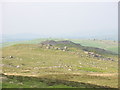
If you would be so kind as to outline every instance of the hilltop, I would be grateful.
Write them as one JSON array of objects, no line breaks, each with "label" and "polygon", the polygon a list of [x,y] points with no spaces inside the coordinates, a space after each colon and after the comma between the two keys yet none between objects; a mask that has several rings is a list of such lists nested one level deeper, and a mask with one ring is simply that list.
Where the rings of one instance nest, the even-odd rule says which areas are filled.
[{"label": "hilltop", "polygon": [[47,41],[43,41],[39,44],[47,45],[51,45],[56,46],[63,48],[66,46],[69,47],[71,47],[83,50],[84,51],[94,52],[100,54],[114,54],[115,56],[116,53],[103,49],[94,47],[82,46],[81,44],[72,42],[73,41],[67,40],[58,41],[52,40],[45,40]]},{"label": "hilltop", "polygon": [[81,44],[77,44],[69,40],[56,41],[54,40],[45,40],[47,41],[43,41],[39,44],[44,44],[48,45],[46,44],[57,45],[61,44],[68,45],[79,45]]}]

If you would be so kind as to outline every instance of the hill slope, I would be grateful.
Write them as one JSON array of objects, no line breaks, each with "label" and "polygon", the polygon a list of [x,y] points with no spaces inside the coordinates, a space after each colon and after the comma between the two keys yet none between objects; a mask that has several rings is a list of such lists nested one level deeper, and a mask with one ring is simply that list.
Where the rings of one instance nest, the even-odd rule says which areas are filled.
[{"label": "hill slope", "polygon": [[[32,76],[42,77],[46,78],[51,79],[51,78],[56,80],[57,79],[71,81],[87,83],[96,85],[113,87],[117,87],[117,76],[116,74],[118,69],[117,64],[118,64],[118,60],[115,54],[108,56],[114,59],[114,61],[108,60],[103,60],[92,57],[88,57],[86,53],[84,53],[84,51],[75,47],[69,47],[69,49],[70,50],[66,51],[51,49],[47,49],[43,47],[39,47],[41,46],[38,44],[16,44],[18,45],[8,46],[10,47],[5,47],[2,49],[3,55],[2,59],[3,65],[2,63],[3,69],[3,73],[7,75],[11,75]],[[115,74],[115,75],[111,75],[111,74]],[[103,73],[103,76],[100,76],[102,75]]]}]

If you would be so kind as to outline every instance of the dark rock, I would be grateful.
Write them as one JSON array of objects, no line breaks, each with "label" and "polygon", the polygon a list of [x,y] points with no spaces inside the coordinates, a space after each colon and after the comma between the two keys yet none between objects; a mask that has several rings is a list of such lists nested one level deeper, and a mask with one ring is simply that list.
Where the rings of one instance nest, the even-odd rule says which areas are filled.
[{"label": "dark rock", "polygon": [[2,56],[2,58],[6,58],[4,57]]},{"label": "dark rock", "polygon": [[81,44],[77,44],[73,42],[68,40],[60,41],[49,40],[45,41],[44,41],[39,44],[48,45],[48,44],[51,45],[64,44],[69,45],[74,44],[75,45],[79,45]]}]

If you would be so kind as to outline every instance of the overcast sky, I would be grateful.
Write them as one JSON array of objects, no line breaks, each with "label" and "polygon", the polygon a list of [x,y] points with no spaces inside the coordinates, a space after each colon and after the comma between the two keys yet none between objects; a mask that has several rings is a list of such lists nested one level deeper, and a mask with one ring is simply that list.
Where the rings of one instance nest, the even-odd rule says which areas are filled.
[{"label": "overcast sky", "polygon": [[14,35],[23,34],[25,33],[38,35],[42,36],[55,37],[70,37],[97,36],[109,36],[114,37],[112,36],[117,36],[118,30],[118,9],[117,2],[105,2],[97,3],[93,2],[87,3],[67,3],[63,2],[65,3],[7,3],[3,4],[3,34],[10,35]]}]

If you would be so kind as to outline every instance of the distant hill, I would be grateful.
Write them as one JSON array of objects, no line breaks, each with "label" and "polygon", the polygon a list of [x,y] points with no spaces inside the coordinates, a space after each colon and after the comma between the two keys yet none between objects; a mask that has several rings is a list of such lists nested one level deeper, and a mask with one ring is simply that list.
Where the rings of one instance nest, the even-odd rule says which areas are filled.
[{"label": "distant hill", "polygon": [[42,42],[41,43],[41,44],[45,44],[58,45],[62,45],[60,44],[65,45],[76,45],[77,47],[77,45],[81,46],[81,45],[73,42],[69,40],[56,41],[52,40],[47,40]]},{"label": "distant hill", "polygon": [[117,53],[118,53],[118,43],[116,41],[108,40],[99,40],[95,39],[97,40],[89,39],[90,40],[86,39],[73,39],[59,38],[39,38],[41,39],[37,39],[22,41],[18,41],[10,42],[0,43],[0,47],[4,47],[9,46],[16,44],[37,44],[44,41],[49,40],[59,41],[68,40],[81,45],[83,46],[92,47],[104,49],[110,51]]},{"label": "distant hill", "polygon": [[39,44],[49,45],[47,44],[52,45],[53,45],[57,46],[62,47],[62,48],[66,46],[71,47],[77,48],[78,49],[82,49],[84,51],[89,51],[94,52],[100,54],[117,54],[115,53],[104,49],[93,47],[83,46],[78,43],[75,43],[71,41],[67,40],[57,41],[51,40],[47,40],[42,42]]}]

